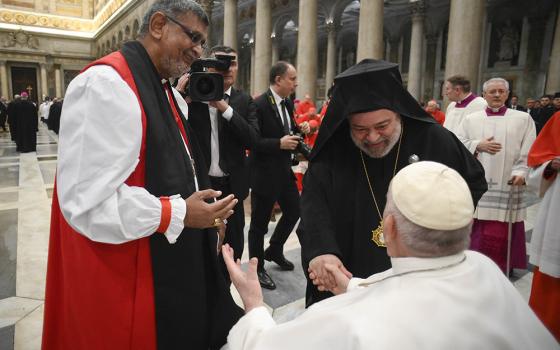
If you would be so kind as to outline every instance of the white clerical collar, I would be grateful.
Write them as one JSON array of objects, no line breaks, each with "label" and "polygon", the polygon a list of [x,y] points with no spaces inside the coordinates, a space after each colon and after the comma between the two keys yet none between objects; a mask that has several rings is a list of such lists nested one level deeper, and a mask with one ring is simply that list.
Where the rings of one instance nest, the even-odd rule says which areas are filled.
[{"label": "white clerical collar", "polygon": [[394,275],[423,270],[434,270],[461,262],[465,256],[465,252],[460,252],[460,253],[453,255],[435,258],[423,258],[413,257],[395,258],[391,258],[392,270]]}]

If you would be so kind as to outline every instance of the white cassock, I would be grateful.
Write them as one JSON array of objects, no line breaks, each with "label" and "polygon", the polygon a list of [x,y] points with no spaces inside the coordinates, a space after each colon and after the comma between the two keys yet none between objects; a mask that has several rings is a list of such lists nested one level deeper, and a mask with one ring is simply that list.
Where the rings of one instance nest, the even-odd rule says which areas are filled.
[{"label": "white cassock", "polygon": [[[529,150],[536,137],[535,124],[529,113],[508,109],[503,116],[488,116],[485,110],[473,113],[465,117],[457,132],[457,136],[474,155],[480,141],[492,137],[502,145],[502,149],[494,155],[484,152],[478,154],[478,159],[484,167],[485,175],[488,185],[488,191],[481,197],[473,217],[482,220],[493,220],[507,223],[511,218],[515,223],[524,220],[526,216],[526,207],[529,203],[523,194],[523,188],[515,188],[511,198],[510,193],[511,186],[507,184],[513,175],[526,177],[528,172],[527,159]],[[507,207],[513,207],[511,213]]]},{"label": "white cassock", "polygon": [[[465,116],[472,113],[483,110],[488,106],[486,100],[481,97],[474,97],[465,107],[463,101],[455,102],[451,102],[448,106],[446,110],[445,120],[443,126],[457,135],[457,130]],[[464,99],[468,99],[472,94],[470,94]]]},{"label": "white cassock", "polygon": [[559,232],[560,222],[560,183],[558,175],[548,180],[543,178],[543,173],[550,160],[537,168],[530,170],[528,183],[529,187],[537,191],[541,197],[544,195],[540,205],[532,235],[530,249],[530,257],[529,262],[534,265],[539,267],[539,271],[555,278],[560,278],[560,236]]},{"label": "white cassock", "polygon": [[[245,315],[231,330],[228,337],[228,349],[264,349],[268,350],[285,349],[451,349],[455,350],[490,349],[559,349],[559,345],[538,319],[518,292],[491,260],[477,252],[467,251],[456,255],[439,258],[391,258],[393,268],[365,279],[352,279],[347,293],[324,300],[312,306],[299,317],[292,321],[277,325],[264,307],[256,308]],[[368,283],[367,287],[360,287],[361,283]]]}]

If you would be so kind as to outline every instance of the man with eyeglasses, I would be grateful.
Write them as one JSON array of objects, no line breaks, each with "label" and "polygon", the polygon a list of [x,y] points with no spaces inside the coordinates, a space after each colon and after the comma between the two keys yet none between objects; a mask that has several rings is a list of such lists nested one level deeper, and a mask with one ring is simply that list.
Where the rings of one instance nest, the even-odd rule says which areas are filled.
[{"label": "man with eyeglasses", "polygon": [[[507,274],[514,268],[527,269],[524,222],[527,204],[523,194],[525,181],[528,171],[527,158],[529,150],[536,137],[534,121],[528,113],[507,108],[505,104],[509,93],[509,83],[501,78],[492,78],[484,83],[483,88],[484,97],[489,105],[485,110],[467,115],[458,130],[457,136],[478,159],[484,168],[489,190],[482,196],[475,211],[470,249],[478,251],[490,257]],[[512,224],[511,242],[508,241],[508,222]],[[508,260],[508,244],[511,244],[511,260]]]},{"label": "man with eyeglasses", "polygon": [[[231,58],[230,65],[227,70],[218,70],[214,68],[209,68],[209,72],[222,74],[224,83],[224,92],[223,99],[206,103],[197,101],[189,103],[189,108],[192,116],[190,122],[199,140],[206,164],[209,165],[208,175],[213,189],[222,191],[221,198],[233,193],[239,201],[234,208],[234,214],[228,218],[224,241],[235,249],[235,259],[241,259],[244,247],[244,235],[243,231],[245,224],[243,202],[249,192],[249,169],[246,154],[246,149],[252,149],[258,137],[258,123],[256,113],[256,105],[248,94],[234,87],[238,70],[238,54],[233,48],[226,46],[216,46],[210,49],[209,57],[227,56]],[[221,258],[223,275],[229,280],[229,275]],[[176,87],[182,89],[182,84]]]},{"label": "man with eyeglasses", "polygon": [[180,77],[201,54],[207,35],[208,17],[196,2],[185,0],[160,0],[153,3],[144,17],[138,40],[126,43],[123,48],[90,64],[69,84],[62,112],[59,142],[59,159],[52,211],[43,336],[43,349],[214,349],[223,346],[228,331],[243,312],[235,304],[218,265],[218,231],[225,232],[224,220],[230,217],[237,202],[232,194],[219,199],[221,192],[212,190],[203,154],[189,121],[191,117],[187,104],[169,84],[168,79]]}]

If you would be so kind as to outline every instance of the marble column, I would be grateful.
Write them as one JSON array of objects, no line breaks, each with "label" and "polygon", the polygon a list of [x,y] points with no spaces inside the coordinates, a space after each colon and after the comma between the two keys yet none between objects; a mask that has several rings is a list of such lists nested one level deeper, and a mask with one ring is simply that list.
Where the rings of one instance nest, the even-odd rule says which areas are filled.
[{"label": "marble column", "polygon": [[336,34],[337,28],[332,20],[327,23],[326,27],[328,35],[327,44],[327,60],[326,64],[325,85],[325,97],[334,80],[336,67]]},{"label": "marble column", "polygon": [[237,51],[237,0],[224,0],[224,32],[223,39],[224,45],[232,47],[233,49]]},{"label": "marble column", "polygon": [[399,55],[399,50],[400,38],[389,38],[388,42],[389,50],[389,56],[388,60],[391,62],[395,63],[399,63],[400,60]]},{"label": "marble column", "polygon": [[0,84],[1,82],[0,89],[0,96],[6,97],[9,100],[13,99],[12,98],[9,93],[8,88],[8,74],[7,70],[6,61],[0,61]]},{"label": "marble column", "polygon": [[411,44],[409,60],[409,67],[407,88],[411,95],[419,102],[422,97],[421,87],[422,69],[422,52],[424,32],[424,3],[422,0],[411,4],[412,14],[412,23]]},{"label": "marble column", "polygon": [[314,101],[316,98],[317,76],[318,55],[317,52],[318,48],[317,44],[317,0],[306,0],[304,1],[299,1],[299,13],[297,59],[298,85],[296,89],[296,94],[297,98],[303,99],[305,94],[309,94]]},{"label": "marble column", "polygon": [[40,85],[41,89],[40,94],[38,94],[38,96],[42,101],[42,97],[48,95],[47,73],[46,65],[44,64],[40,64],[40,73],[41,81]]},{"label": "marble column", "polygon": [[357,62],[358,62],[365,58],[383,59],[383,12],[384,0],[362,0],[360,3],[359,25],[357,55]]},{"label": "marble column", "polygon": [[546,93],[553,94],[556,92],[560,91],[560,13],[558,13],[556,17],[556,23],[554,35],[554,40],[552,46],[549,63],[545,91]]},{"label": "marble column", "polygon": [[271,64],[273,64],[279,61],[279,56],[281,43],[280,42],[280,38],[278,38],[276,33],[273,33],[271,37],[272,51],[271,55],[272,59],[271,60]]},{"label": "marble column", "polygon": [[437,49],[439,36],[438,32],[434,34],[428,35],[426,37],[426,60],[425,71],[423,72],[424,80],[424,96],[427,99],[437,98],[434,92],[435,77],[436,65]]},{"label": "marble column", "polygon": [[269,72],[271,65],[271,44],[270,37],[272,29],[271,6],[271,2],[268,0],[257,0],[256,5],[256,23],[255,58],[254,56],[255,68],[252,89],[253,93],[263,93],[269,86]]},{"label": "marble column", "polygon": [[257,93],[255,90],[255,47],[253,39],[252,38],[249,44],[251,52],[250,69],[250,87],[251,95],[255,95]]},{"label": "marble column", "polygon": [[[449,26],[446,57],[445,78],[455,75],[464,75],[471,81],[471,91],[477,91],[478,75],[478,71],[482,42],[483,19],[485,15],[485,0],[451,0],[450,11]],[[449,101],[445,101],[446,106]]]},{"label": "marble column", "polygon": [[62,84],[62,76],[61,69],[62,68],[58,67],[56,68],[55,69],[55,85],[56,97],[63,97]]}]

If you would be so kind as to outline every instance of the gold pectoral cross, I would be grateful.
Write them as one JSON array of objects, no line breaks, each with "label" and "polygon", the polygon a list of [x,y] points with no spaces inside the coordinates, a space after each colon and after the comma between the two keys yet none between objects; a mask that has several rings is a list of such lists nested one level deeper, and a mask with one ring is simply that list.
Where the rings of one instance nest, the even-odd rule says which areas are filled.
[{"label": "gold pectoral cross", "polygon": [[372,230],[372,236],[371,240],[379,247],[386,247],[383,234],[383,221],[381,220],[378,227],[377,228]]}]

